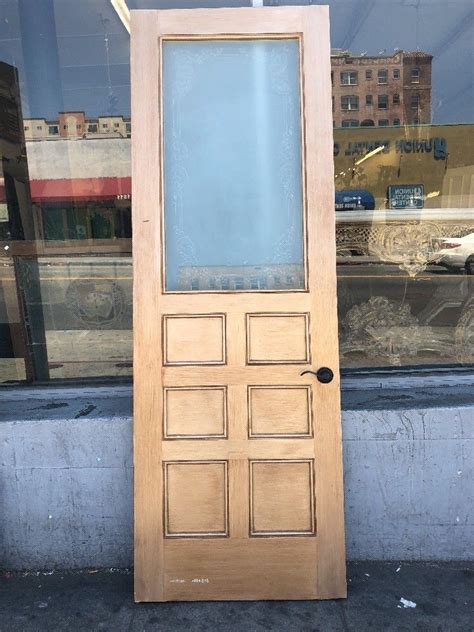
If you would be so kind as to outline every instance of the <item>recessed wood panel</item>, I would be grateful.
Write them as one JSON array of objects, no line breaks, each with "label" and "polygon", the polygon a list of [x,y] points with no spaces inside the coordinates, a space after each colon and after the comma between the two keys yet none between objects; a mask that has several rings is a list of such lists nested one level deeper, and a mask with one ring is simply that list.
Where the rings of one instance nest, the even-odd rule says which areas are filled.
[{"label": "recessed wood panel", "polygon": [[252,438],[267,437],[312,437],[311,386],[248,386],[248,395],[249,435]]},{"label": "recessed wood panel", "polygon": [[163,320],[164,356],[164,365],[224,364],[226,360],[225,319],[225,314],[198,314],[194,315],[164,315]]},{"label": "recessed wood panel", "polygon": [[166,537],[211,537],[228,535],[228,502],[227,461],[182,461],[180,462],[168,462],[164,464],[165,476],[164,530]]},{"label": "recessed wood panel", "polygon": [[309,314],[275,314],[268,313],[264,314],[247,314],[247,364],[301,364],[310,362],[309,339]]},{"label": "recessed wood panel", "polygon": [[164,435],[165,439],[192,438],[225,438],[227,434],[227,388],[222,386],[214,387],[168,387],[164,389]]},{"label": "recessed wood panel", "polygon": [[313,459],[295,461],[283,460],[262,460],[250,461],[250,536],[266,536],[314,535],[315,531],[314,506],[314,486]]}]

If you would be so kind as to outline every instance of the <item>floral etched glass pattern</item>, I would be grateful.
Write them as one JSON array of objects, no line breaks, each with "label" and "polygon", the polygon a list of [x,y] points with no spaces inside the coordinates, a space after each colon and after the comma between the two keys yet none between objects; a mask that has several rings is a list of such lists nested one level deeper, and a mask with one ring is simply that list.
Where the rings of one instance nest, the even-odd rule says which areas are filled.
[{"label": "floral etched glass pattern", "polygon": [[300,78],[299,69],[299,40],[287,39],[197,40],[164,40],[162,52],[163,75],[162,79],[165,253],[165,287],[167,291],[240,291],[305,289],[302,180]]}]

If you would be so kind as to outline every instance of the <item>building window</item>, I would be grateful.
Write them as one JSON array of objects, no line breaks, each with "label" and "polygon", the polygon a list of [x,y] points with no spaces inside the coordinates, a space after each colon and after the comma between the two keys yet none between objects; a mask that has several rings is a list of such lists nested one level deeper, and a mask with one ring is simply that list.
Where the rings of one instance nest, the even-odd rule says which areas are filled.
[{"label": "building window", "polygon": [[365,75],[366,80],[371,80],[372,78],[372,70],[366,70]]},{"label": "building window", "polygon": [[87,129],[89,133],[97,133],[98,129],[98,128],[97,124],[89,124]]},{"label": "building window", "polygon": [[378,71],[378,84],[386,84],[388,81],[388,73],[387,69],[381,69],[379,70]]},{"label": "building window", "polygon": [[118,123],[114,123],[114,127],[117,128],[121,127],[120,126],[120,124]]},{"label": "building window", "polygon": [[400,119],[396,118],[395,118],[393,122],[393,125],[396,126],[400,126]]},{"label": "building window", "polygon": [[393,69],[393,78],[395,79],[399,79],[400,77],[400,69],[396,68],[397,69]]},{"label": "building window", "polygon": [[108,125],[107,123],[103,123],[102,126],[102,128],[106,129],[107,127],[108,129]]},{"label": "building window", "polygon": [[29,126],[24,126],[24,131],[29,131]]},{"label": "building window", "polygon": [[357,85],[358,73],[355,71],[345,71],[340,73],[341,85]]},{"label": "building window", "polygon": [[398,93],[394,93],[396,94],[393,94],[393,105],[399,105],[400,103],[400,95]]},{"label": "building window", "polygon": [[415,117],[413,120],[413,124],[415,125],[419,125],[420,121],[419,122],[419,118]]},{"label": "building window", "polygon": [[373,99],[372,95],[366,95],[366,105],[372,105],[373,103]]},{"label": "building window", "polygon": [[389,120],[387,119],[380,119],[378,122],[378,126],[383,127],[388,126],[389,124]]},{"label": "building window", "polygon": [[371,119],[365,119],[361,122],[360,126],[363,127],[373,127],[374,125],[374,121]]},{"label": "building window", "polygon": [[378,95],[378,109],[387,109],[388,107],[388,96],[386,95]]},{"label": "building window", "polygon": [[36,126],[36,129],[39,131],[43,130],[42,129],[42,127],[43,126],[40,125]]},{"label": "building window", "polygon": [[359,125],[359,121],[354,119],[350,119],[346,120],[343,120],[342,123],[342,127],[346,128],[349,127],[358,127]]},{"label": "building window", "polygon": [[68,125],[66,124],[64,124],[63,127],[64,130],[67,130],[68,129]]},{"label": "building window", "polygon": [[79,130],[81,129],[81,125],[80,124],[76,124],[76,129]]},{"label": "building window", "polygon": [[333,95],[332,97],[332,109],[333,113],[335,109],[335,100]]},{"label": "building window", "polygon": [[411,71],[411,83],[419,83],[420,77],[420,72],[419,68],[412,68]]},{"label": "building window", "polygon": [[420,103],[419,102],[419,95],[415,94],[416,95],[411,95],[411,101],[410,99],[411,109],[418,109]]},{"label": "building window", "polygon": [[131,123],[128,123],[127,121],[126,126],[126,131],[127,133],[131,133]]},{"label": "building window", "polygon": [[59,133],[58,126],[56,125],[52,125],[54,126],[49,126],[48,131],[49,134],[52,135],[56,135]]},{"label": "building window", "polygon": [[341,96],[341,109],[344,111],[358,110],[359,103],[359,99],[358,96],[354,95],[349,95],[345,96]]},{"label": "building window", "polygon": [[334,73],[335,72],[331,71],[331,84],[333,87],[334,83]]}]

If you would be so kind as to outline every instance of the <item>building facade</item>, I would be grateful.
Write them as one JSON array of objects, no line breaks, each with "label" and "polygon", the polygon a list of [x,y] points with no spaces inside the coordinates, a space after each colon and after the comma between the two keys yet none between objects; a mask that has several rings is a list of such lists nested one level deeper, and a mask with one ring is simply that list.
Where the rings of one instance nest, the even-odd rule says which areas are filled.
[{"label": "building facade", "polygon": [[23,126],[26,141],[45,140],[101,138],[131,138],[131,120],[129,116],[117,115],[112,115],[93,117],[86,117],[85,112],[75,112],[59,112],[57,119],[52,120],[40,119],[23,119]]},{"label": "building facade", "polygon": [[427,124],[431,123],[431,68],[433,56],[425,52],[415,52],[397,51],[392,56],[381,55],[354,54],[348,51],[333,50],[331,60],[331,74],[333,94],[333,119],[335,127],[378,126],[382,127],[393,126]]}]

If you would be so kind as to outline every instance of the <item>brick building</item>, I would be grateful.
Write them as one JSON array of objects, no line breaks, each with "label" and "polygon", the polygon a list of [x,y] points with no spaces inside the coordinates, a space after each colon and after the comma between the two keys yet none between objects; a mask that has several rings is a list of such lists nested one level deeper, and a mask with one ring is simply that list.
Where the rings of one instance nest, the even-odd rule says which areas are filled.
[{"label": "brick building", "polygon": [[384,55],[370,56],[353,54],[348,51],[333,50],[331,58],[333,101],[333,119],[335,127],[384,126],[431,124],[431,68],[433,56],[425,52],[413,52],[397,51],[392,56]]},{"label": "brick building", "polygon": [[[425,52],[413,52],[397,51],[392,56],[382,55],[375,56],[355,55],[348,51],[336,49],[331,54],[333,106],[333,121],[335,127],[388,126],[431,124],[431,67],[433,56]],[[31,119],[23,120],[26,141],[66,138],[125,138],[131,135],[131,118],[120,115],[101,116],[94,118],[86,118],[85,112],[59,112],[59,120]]]},{"label": "brick building", "polygon": [[43,118],[24,119],[24,132],[26,141],[92,138],[129,138],[131,134],[131,124],[130,117],[125,117],[121,115],[109,115],[92,118],[86,118],[85,113],[81,111],[73,111],[69,112],[60,112],[56,120],[47,120]]}]

